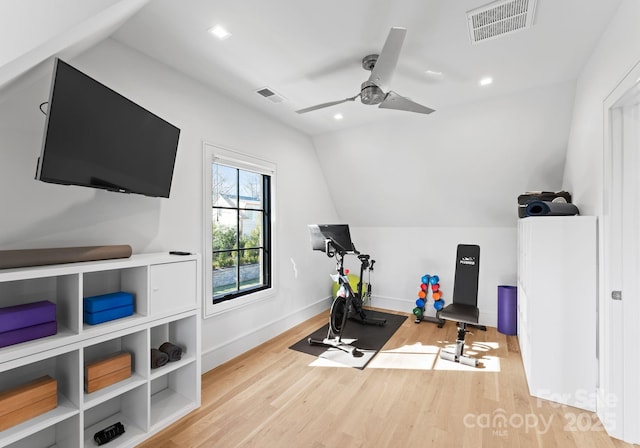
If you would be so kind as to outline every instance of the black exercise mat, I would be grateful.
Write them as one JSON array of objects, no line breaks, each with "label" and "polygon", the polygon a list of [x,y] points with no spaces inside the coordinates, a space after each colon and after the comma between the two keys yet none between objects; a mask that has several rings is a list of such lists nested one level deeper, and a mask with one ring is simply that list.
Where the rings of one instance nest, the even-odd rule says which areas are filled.
[{"label": "black exercise mat", "polygon": [[353,367],[363,369],[373,357],[386,343],[407,318],[407,316],[387,313],[371,310],[366,310],[367,317],[387,319],[385,326],[367,325],[349,319],[344,330],[342,340],[357,339],[352,345],[366,355],[362,357],[354,357],[336,348],[331,348],[320,345],[311,345],[307,342],[309,338],[323,340],[327,335],[328,323],[289,347],[291,349],[315,356],[322,357]]}]

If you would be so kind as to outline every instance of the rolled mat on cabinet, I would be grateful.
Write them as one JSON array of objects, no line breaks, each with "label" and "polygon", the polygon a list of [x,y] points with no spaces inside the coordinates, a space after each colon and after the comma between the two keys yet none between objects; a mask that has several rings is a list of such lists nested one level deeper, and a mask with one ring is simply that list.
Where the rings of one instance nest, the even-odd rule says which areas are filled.
[{"label": "rolled mat on cabinet", "polygon": [[572,198],[570,193],[566,191],[559,191],[555,192],[551,191],[529,191],[519,195],[517,199],[518,207],[518,217],[523,218],[528,216],[525,211],[528,204],[534,201],[540,201],[572,203]]},{"label": "rolled mat on cabinet", "polygon": [[37,249],[5,250],[0,251],[0,269],[68,263],[91,261],[122,258],[129,258],[132,253],[132,248],[128,245],[107,245],[103,246],[92,246],[70,247]]},{"label": "rolled mat on cabinet", "polygon": [[527,217],[532,216],[570,216],[579,214],[579,210],[574,204],[570,203],[543,201],[533,201],[526,205],[525,214]]}]

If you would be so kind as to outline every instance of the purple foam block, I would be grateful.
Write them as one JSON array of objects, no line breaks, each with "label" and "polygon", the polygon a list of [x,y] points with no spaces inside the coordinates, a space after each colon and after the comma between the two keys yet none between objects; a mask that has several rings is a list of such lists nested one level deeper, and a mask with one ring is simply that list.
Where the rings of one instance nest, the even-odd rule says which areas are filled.
[{"label": "purple foam block", "polygon": [[57,332],[57,323],[56,320],[39,324],[10,331],[0,333],[0,347],[3,347],[15,344],[56,334]]},{"label": "purple foam block", "polygon": [[6,332],[26,327],[30,327],[36,325],[56,320],[56,304],[45,300],[36,302],[0,308],[0,333]]}]

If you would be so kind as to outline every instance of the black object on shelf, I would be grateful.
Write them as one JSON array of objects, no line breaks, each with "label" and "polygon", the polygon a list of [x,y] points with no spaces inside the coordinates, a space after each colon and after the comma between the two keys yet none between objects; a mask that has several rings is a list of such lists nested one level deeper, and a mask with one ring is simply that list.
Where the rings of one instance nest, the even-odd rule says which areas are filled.
[{"label": "black object on shelf", "polygon": [[124,434],[125,430],[123,424],[120,422],[118,422],[104,429],[99,431],[94,434],[94,440],[98,445],[102,445],[107,443],[118,437],[123,434]]},{"label": "black object on shelf", "polygon": [[169,342],[164,342],[159,348],[160,351],[167,354],[169,362],[180,361],[182,354],[182,348],[179,346]]},{"label": "black object on shelf", "polygon": [[182,256],[191,255],[191,252],[183,251],[170,251],[169,253],[172,255],[178,255]]},{"label": "black object on shelf", "polygon": [[524,218],[532,215],[527,215],[525,210],[528,204],[534,201],[544,201],[551,202],[555,200],[556,204],[559,201],[570,204],[572,203],[572,198],[570,193],[565,191],[551,192],[553,191],[539,191],[535,192],[527,192],[518,196],[518,218]]}]

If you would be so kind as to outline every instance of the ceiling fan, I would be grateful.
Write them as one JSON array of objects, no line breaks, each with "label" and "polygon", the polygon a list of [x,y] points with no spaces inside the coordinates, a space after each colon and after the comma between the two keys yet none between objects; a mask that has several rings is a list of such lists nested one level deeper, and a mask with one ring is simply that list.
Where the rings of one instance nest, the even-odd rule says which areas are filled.
[{"label": "ceiling fan", "polygon": [[380,54],[373,54],[366,56],[362,60],[362,67],[371,72],[369,79],[361,84],[361,91],[355,96],[340,100],[328,102],[295,111],[301,114],[355,100],[359,97],[362,103],[368,105],[374,105],[379,104],[378,108],[392,109],[427,114],[434,113],[433,109],[414,102],[407,98],[389,90],[389,84],[396,66],[406,33],[406,28],[393,27],[390,31]]}]

